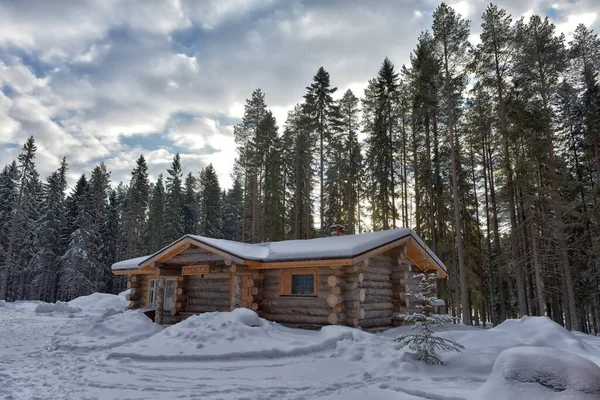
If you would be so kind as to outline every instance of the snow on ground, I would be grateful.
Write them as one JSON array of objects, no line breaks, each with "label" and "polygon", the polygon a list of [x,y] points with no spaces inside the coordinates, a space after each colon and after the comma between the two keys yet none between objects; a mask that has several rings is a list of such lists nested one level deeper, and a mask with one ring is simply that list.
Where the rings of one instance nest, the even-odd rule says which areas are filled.
[{"label": "snow on ground", "polygon": [[289,328],[261,319],[252,311],[242,309],[229,313],[209,313],[192,317],[179,324],[162,328],[152,323],[139,311],[123,311],[126,304],[122,296],[95,294],[64,303],[76,311],[59,312],[63,305],[42,307],[58,309],[45,313],[35,312],[42,302],[0,303],[0,395],[0,399],[132,399],[199,398],[224,399],[325,399],[330,400],[407,399],[507,399],[526,398],[535,400],[600,399],[600,338],[569,332],[546,318],[527,318],[507,321],[489,330],[453,324],[440,334],[463,344],[466,348],[462,354],[443,354],[446,366],[430,366],[413,361],[409,353],[393,351],[395,335],[409,333],[410,327],[398,327],[379,334],[372,334],[345,327],[326,327],[319,331],[308,331]]}]

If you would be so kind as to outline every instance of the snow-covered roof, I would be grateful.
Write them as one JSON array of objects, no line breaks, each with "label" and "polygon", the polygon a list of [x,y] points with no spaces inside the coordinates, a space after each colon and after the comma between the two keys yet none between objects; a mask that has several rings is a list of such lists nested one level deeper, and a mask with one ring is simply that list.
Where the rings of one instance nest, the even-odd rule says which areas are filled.
[{"label": "snow-covered roof", "polygon": [[131,259],[124,260],[113,264],[112,266],[112,270],[122,270],[137,269],[140,264],[145,260],[149,258],[150,256],[146,255],[148,256],[144,256]]},{"label": "snow-covered roof", "polygon": [[[254,244],[244,243],[222,239],[217,239],[195,235],[187,235],[167,246],[154,255],[158,254],[177,243],[188,238],[212,247],[243,260],[259,261],[267,263],[272,262],[310,260],[352,258],[390,243],[410,236],[419,244],[432,259],[446,271],[446,267],[439,259],[422,241],[413,230],[405,228],[351,235],[336,236],[302,240],[292,240]],[[150,259],[153,255],[120,262],[112,265],[112,270],[135,269],[145,261]]]}]

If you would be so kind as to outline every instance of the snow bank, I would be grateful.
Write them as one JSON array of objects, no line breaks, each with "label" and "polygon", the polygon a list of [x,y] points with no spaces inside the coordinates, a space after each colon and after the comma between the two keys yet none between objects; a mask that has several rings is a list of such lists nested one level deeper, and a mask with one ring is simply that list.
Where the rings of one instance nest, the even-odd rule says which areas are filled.
[{"label": "snow bank", "polygon": [[242,308],[229,312],[215,312],[192,316],[184,321],[165,329],[161,332],[145,340],[115,348],[108,358],[128,358],[142,360],[163,360],[182,361],[223,360],[257,358],[271,358],[297,356],[332,349],[341,341],[355,341],[364,340],[371,335],[352,328],[333,326],[324,328],[319,332],[288,328],[261,318],[253,311]]},{"label": "snow bank", "polygon": [[82,310],[77,307],[72,306],[68,303],[57,301],[59,302],[53,303],[42,303],[37,305],[35,309],[36,313],[44,314],[55,313],[76,313]]},{"label": "snow bank", "polygon": [[503,351],[498,358],[488,379],[471,397],[472,400],[490,398],[501,400],[513,400],[517,398],[525,398],[533,400],[576,399],[585,400],[600,399],[600,367],[587,359],[554,348],[544,347],[520,346]]},{"label": "snow bank", "polygon": [[549,347],[565,351],[590,359],[596,362],[600,362],[600,355],[597,350],[588,345],[578,337],[547,317],[524,317],[520,319],[507,320],[496,327],[488,330],[475,329],[463,330],[454,330],[455,326],[449,327],[453,331],[442,331],[437,335],[457,341],[467,348],[460,354],[447,353],[442,355],[442,359],[447,366],[461,370],[465,373],[480,374],[490,374],[494,364],[499,355],[505,350],[513,347],[524,346]]},{"label": "snow bank", "polygon": [[102,315],[106,310],[111,309],[122,311],[126,308],[129,303],[124,297],[117,295],[102,293],[94,293],[87,296],[82,296],[68,302],[68,305],[72,307],[78,308],[86,315]]},{"label": "snow bank", "polygon": [[93,319],[91,325],[84,324],[75,326],[68,330],[61,331],[57,339],[57,347],[65,349],[89,349],[110,348],[144,339],[157,333],[163,330],[161,326],[152,322],[141,310],[131,310],[124,312],[113,309],[107,309],[103,314]]}]

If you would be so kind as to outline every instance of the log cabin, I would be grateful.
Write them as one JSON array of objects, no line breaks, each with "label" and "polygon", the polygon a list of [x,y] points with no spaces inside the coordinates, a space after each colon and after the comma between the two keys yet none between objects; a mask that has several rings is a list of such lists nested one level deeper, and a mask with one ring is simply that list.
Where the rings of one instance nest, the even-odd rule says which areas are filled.
[{"label": "log cabin", "polygon": [[314,239],[252,244],[192,235],[186,235],[152,255],[118,262],[112,265],[114,275],[127,275],[128,281],[130,309],[143,308],[155,311],[155,321],[159,323],[175,323],[192,315],[206,312],[227,311],[241,307],[252,309],[265,319],[297,327],[318,327],[326,325],[343,325],[364,328],[383,328],[400,324],[399,314],[413,311],[415,306],[405,294],[412,276],[421,271],[437,274],[439,279],[447,277],[447,268],[411,229],[393,229],[378,232],[350,235],[338,235]]}]

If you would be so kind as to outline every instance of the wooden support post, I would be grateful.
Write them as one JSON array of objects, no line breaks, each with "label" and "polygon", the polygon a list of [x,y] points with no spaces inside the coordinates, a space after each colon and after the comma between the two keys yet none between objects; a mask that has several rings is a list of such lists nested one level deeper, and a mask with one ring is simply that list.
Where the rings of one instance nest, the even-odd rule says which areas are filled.
[{"label": "wooden support post", "polygon": [[164,303],[165,281],[165,279],[157,279],[156,298],[156,303],[155,322],[159,324],[163,324]]},{"label": "wooden support post", "polygon": [[238,275],[234,275],[233,280],[231,297],[231,305],[230,309],[231,311],[242,306],[242,278]]}]

